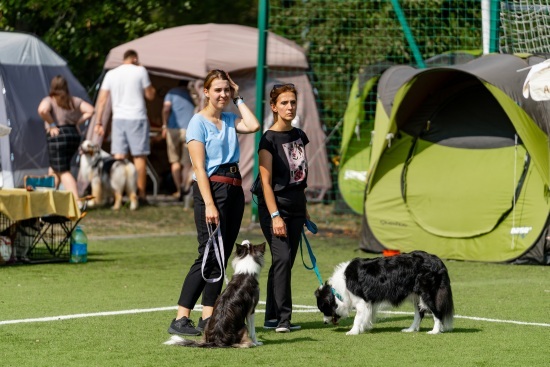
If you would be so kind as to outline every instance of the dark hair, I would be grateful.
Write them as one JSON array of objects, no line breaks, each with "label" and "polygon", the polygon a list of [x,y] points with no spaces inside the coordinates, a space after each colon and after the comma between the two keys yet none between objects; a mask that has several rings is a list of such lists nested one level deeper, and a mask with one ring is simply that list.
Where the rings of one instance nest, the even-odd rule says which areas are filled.
[{"label": "dark hair", "polygon": [[[298,94],[294,84],[290,83],[285,83],[287,84],[275,84],[272,89],[270,93],[270,104],[272,105],[276,105],[279,95],[286,92],[291,92],[295,94],[296,98],[298,97]],[[273,111],[273,115],[274,123],[277,119],[277,113]]]},{"label": "dark hair", "polygon": [[68,88],[68,84],[65,78],[61,75],[57,75],[51,80],[50,89],[49,93],[50,97],[54,98],[58,106],[66,110],[71,110],[75,108],[73,101]]},{"label": "dark hair", "polygon": [[123,60],[125,60],[132,57],[138,57],[138,55],[136,51],[132,49],[130,49],[126,51],[123,56]]}]

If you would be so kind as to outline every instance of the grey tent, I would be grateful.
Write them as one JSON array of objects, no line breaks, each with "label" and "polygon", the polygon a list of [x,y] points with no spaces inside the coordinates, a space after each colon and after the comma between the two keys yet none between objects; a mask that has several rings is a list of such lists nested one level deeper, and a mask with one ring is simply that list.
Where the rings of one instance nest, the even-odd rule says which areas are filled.
[{"label": "grey tent", "polygon": [[35,36],[28,34],[12,32],[0,32],[0,90],[5,91],[0,98],[0,123],[13,128],[10,134],[0,138],[0,151],[3,183],[3,187],[22,187],[24,175],[41,175],[46,173],[49,165],[46,137],[43,122],[37,112],[37,108],[42,98],[49,94],[50,80],[57,75],[63,75],[68,81],[71,94],[90,101],[86,91],[71,72],[66,61]]},{"label": "grey tent", "polygon": [[[256,98],[255,83],[258,52],[258,28],[229,24],[209,24],[179,26],[159,31],[118,46],[110,50],[104,65],[106,71],[121,64],[124,52],[129,49],[138,51],[140,63],[147,68],[157,92],[157,99],[147,105],[150,124],[153,130],[160,131],[162,101],[167,91],[172,87],[177,85],[179,79],[194,80],[202,80],[210,70],[219,68],[229,72],[231,76],[239,85],[241,94],[254,112]],[[311,200],[320,199],[331,186],[331,181],[326,150],[325,136],[315,100],[313,88],[306,73],[309,67],[304,50],[293,42],[270,32],[268,36],[267,55],[267,63],[269,67],[266,86],[266,99],[273,84],[290,82],[295,84],[299,93],[298,98],[298,109],[299,125],[306,133],[310,140],[306,151],[310,165],[308,187]],[[241,155],[240,168],[243,175],[243,185],[247,199],[252,198],[249,189],[253,181],[252,171],[256,146],[254,134],[239,136]],[[152,133],[150,162],[162,179],[164,173],[171,172],[167,163],[165,143],[157,136]],[[269,106],[266,102],[264,115],[266,124],[273,118]],[[89,129],[89,137],[95,139],[93,129]],[[96,122],[92,118],[92,125]]]}]

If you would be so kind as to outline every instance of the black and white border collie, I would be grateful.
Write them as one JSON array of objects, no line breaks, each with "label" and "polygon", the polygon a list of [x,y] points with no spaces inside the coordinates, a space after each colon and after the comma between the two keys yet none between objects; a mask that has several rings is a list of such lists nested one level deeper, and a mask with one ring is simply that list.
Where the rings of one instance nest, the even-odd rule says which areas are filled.
[{"label": "black and white border collie", "polygon": [[427,333],[432,334],[451,331],[453,326],[454,307],[449,275],[444,263],[437,256],[421,251],[415,251],[394,256],[369,259],[356,258],[351,261],[337,265],[332,276],[325,284],[315,291],[318,309],[324,314],[325,323],[331,321],[336,325],[340,317],[347,317],[352,309],[357,310],[352,329],[346,335],[357,335],[371,329],[375,321],[376,313],[380,306],[389,305],[396,307],[406,300],[410,300],[414,306],[414,319],[412,325],[401,331],[406,332],[419,331],[420,325],[426,311],[432,312],[434,319],[434,328]]},{"label": "black and white border collie", "polygon": [[247,239],[240,244],[236,244],[235,254],[232,263],[234,274],[224,290],[214,304],[213,313],[209,319],[205,328],[202,341],[188,340],[175,335],[163,344],[211,348],[229,347],[246,348],[262,345],[256,338],[254,320],[255,310],[259,300],[260,289],[258,280],[261,270],[264,265],[265,242],[259,245],[252,245]]}]

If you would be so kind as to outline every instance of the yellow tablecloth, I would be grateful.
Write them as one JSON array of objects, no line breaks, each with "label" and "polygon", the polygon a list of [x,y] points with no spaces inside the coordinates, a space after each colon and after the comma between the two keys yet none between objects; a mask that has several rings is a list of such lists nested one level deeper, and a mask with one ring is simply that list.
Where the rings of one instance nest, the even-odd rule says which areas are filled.
[{"label": "yellow tablecloth", "polygon": [[76,201],[71,192],[67,191],[45,190],[30,192],[24,189],[0,189],[0,212],[13,221],[17,221],[27,219],[40,217],[48,215],[57,215],[64,216],[72,220],[78,219],[81,214]]}]

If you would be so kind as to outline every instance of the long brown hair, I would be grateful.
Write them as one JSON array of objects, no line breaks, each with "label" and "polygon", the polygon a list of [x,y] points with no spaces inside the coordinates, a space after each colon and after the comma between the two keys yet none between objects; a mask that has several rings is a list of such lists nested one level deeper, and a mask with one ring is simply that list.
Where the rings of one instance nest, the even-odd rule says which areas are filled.
[{"label": "long brown hair", "polygon": [[[285,83],[287,84],[275,84],[272,89],[270,93],[270,105],[276,105],[277,103],[277,99],[279,95],[286,92],[290,92],[294,93],[296,98],[298,97],[298,94],[294,84],[290,83]],[[273,122],[274,124],[277,120],[277,112],[273,112]]]},{"label": "long brown hair", "polygon": [[73,110],[75,107],[73,102],[72,97],[69,92],[68,84],[65,78],[61,75],[57,75],[52,79],[50,87],[50,97],[54,98],[58,106],[66,110]]}]

